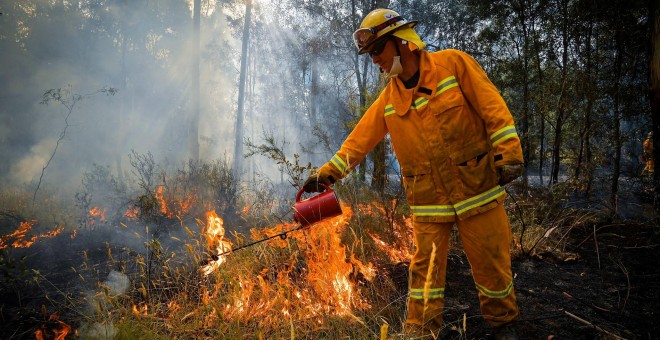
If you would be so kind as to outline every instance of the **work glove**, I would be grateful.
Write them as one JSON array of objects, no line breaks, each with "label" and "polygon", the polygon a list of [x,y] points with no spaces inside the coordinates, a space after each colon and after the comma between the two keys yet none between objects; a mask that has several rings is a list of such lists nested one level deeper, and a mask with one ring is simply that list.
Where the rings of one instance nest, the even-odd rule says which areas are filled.
[{"label": "work glove", "polygon": [[317,192],[324,192],[325,188],[321,185],[324,184],[328,186],[332,185],[336,181],[332,175],[322,172],[318,172],[310,175],[304,183],[303,186],[304,191],[308,193]]},{"label": "work glove", "polygon": [[524,164],[509,164],[507,165],[503,165],[499,167],[498,166],[499,180],[498,184],[502,186],[509,183],[517,178],[521,176],[524,170]]}]

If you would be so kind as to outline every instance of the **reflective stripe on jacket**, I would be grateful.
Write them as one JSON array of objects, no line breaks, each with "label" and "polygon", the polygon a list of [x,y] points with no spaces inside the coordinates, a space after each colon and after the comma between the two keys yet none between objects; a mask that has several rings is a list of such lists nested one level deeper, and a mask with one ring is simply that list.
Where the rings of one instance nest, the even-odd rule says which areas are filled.
[{"label": "reflective stripe on jacket", "polygon": [[504,189],[498,185],[497,166],[523,163],[521,147],[512,116],[499,92],[476,61],[466,53],[455,50],[445,50],[433,53],[422,50],[420,56],[420,80],[414,89],[406,89],[399,78],[393,78],[377,99],[371,106],[334,156],[320,171],[327,171],[337,178],[344,178],[389,132],[394,151],[400,164],[409,204],[415,217],[422,220],[443,222],[455,220],[456,216],[462,219],[490,209],[504,199]]}]

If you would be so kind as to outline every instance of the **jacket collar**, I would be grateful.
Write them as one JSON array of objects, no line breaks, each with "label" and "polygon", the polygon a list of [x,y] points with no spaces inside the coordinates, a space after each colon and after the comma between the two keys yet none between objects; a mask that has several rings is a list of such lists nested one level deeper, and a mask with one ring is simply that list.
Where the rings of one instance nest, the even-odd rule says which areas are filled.
[{"label": "jacket collar", "polygon": [[420,71],[420,77],[417,86],[411,89],[406,89],[401,80],[397,77],[391,79],[386,89],[389,100],[388,104],[392,104],[395,110],[397,115],[401,116],[408,112],[414,100],[420,97],[424,97],[430,99],[435,95],[437,83],[437,74],[435,66],[428,51],[420,50],[420,61],[419,65]]}]

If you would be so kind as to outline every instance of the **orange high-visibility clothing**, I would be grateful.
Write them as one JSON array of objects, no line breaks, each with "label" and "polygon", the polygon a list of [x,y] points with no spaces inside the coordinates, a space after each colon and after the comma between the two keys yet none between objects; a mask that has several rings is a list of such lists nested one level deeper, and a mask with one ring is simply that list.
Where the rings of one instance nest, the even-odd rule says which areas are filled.
[{"label": "orange high-visibility clothing", "polygon": [[643,150],[646,161],[645,167],[642,172],[642,174],[649,173],[653,173],[654,171],[653,147],[653,139],[651,138],[646,138],[644,142],[643,143]]},{"label": "orange high-visibility clothing", "polygon": [[[519,316],[513,285],[510,257],[510,247],[511,233],[506,213],[502,205],[498,204],[495,208],[488,211],[457,222],[457,227],[466,256],[471,266],[483,316],[486,321],[494,327],[510,322]],[[453,222],[424,222],[414,221],[413,226],[415,236],[416,250],[410,264],[410,272],[407,323],[421,326],[433,332],[442,329],[442,313],[444,305],[444,299],[448,248]],[[436,248],[433,254],[433,244]]]},{"label": "orange high-visibility clothing", "polygon": [[389,132],[394,151],[401,167],[408,202],[417,220],[444,222],[454,221],[456,217],[462,219],[491,209],[505,198],[504,189],[498,185],[497,166],[523,163],[521,146],[512,117],[502,97],[476,61],[465,53],[455,50],[446,50],[432,53],[422,50],[420,61],[420,80],[414,89],[406,89],[399,78],[394,78],[367,111],[331,160],[320,168],[320,172],[329,173],[336,179],[344,178]]},{"label": "orange high-visibility clothing", "polygon": [[[448,237],[452,225],[457,222],[473,271],[482,310],[487,321],[495,326],[515,319],[518,315],[510,267],[509,243],[511,236],[503,205],[505,190],[498,185],[498,166],[523,163],[521,147],[512,116],[499,92],[476,61],[465,53],[455,50],[445,50],[433,53],[421,50],[419,67],[420,77],[416,87],[407,90],[399,78],[393,78],[377,99],[370,107],[330,161],[322,166],[318,171],[338,179],[345,177],[389,133],[394,151],[401,167],[408,203],[412,209],[417,250],[410,267],[410,285],[407,323],[428,326],[441,326]],[[426,286],[431,249],[436,242],[435,267]]]}]

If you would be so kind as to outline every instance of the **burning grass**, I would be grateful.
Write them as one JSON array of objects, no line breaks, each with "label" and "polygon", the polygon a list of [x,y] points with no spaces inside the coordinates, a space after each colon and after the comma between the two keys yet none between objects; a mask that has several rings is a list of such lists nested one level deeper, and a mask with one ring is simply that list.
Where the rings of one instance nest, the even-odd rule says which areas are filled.
[{"label": "burning grass", "polygon": [[[4,213],[4,229],[0,236],[0,269],[12,275],[12,284],[5,276],[3,286],[18,292],[22,282],[33,280],[44,290],[47,303],[34,298],[32,307],[48,326],[31,325],[30,335],[39,329],[45,337],[58,335],[64,324],[71,325],[70,334],[78,330],[82,337],[113,336],[124,338],[335,338],[378,338],[382,332],[398,332],[404,319],[407,284],[407,264],[414,251],[411,222],[407,209],[400,196],[386,198],[360,194],[358,189],[337,185],[342,200],[342,215],[234,252],[230,250],[295,229],[297,225],[287,222],[291,201],[277,199],[269,186],[244,191],[240,197],[231,177],[221,165],[189,164],[174,177],[157,171],[149,156],[133,156],[139,179],[135,188],[120,186],[104,169],[97,169],[84,180],[84,191],[76,196],[75,210],[63,208],[49,219],[37,207],[26,209],[27,199],[6,199],[18,205]],[[565,206],[561,193],[531,192],[507,202],[519,256],[536,256],[548,253],[566,254],[566,239],[573,229],[593,223],[595,215]],[[59,272],[20,276],[18,259],[24,256],[29,260],[43,254],[54,254],[47,249],[67,249],[56,255],[66,264],[50,265]],[[56,211],[53,201],[43,201],[48,211]],[[25,300],[20,300],[15,308],[25,308]],[[100,199],[109,193],[111,189],[114,199]],[[61,224],[42,223],[49,220],[65,222]],[[226,200],[218,191],[233,196]],[[86,292],[80,295],[66,289]],[[49,314],[40,310],[47,305]],[[52,275],[67,276],[55,280]]]},{"label": "burning grass", "polygon": [[[78,332],[82,337],[113,336],[132,338],[210,337],[241,338],[245,336],[264,337],[326,337],[338,335],[356,338],[373,337],[385,322],[400,323],[402,300],[394,305],[390,299],[397,287],[364,255],[382,251],[375,247],[364,226],[355,223],[352,206],[343,205],[344,214],[240,251],[224,254],[230,249],[296,228],[292,223],[270,223],[250,206],[269,206],[253,197],[249,206],[238,209],[245,224],[260,225],[249,230],[225,222],[215,211],[207,211],[204,219],[195,219],[191,213],[172,217],[160,207],[176,205],[177,197],[158,194],[157,186],[153,196],[163,202],[148,214],[143,211],[127,216],[124,212],[139,208],[128,205],[128,209],[97,205],[80,209],[79,227],[66,232],[67,237],[40,231],[44,228],[39,221],[27,221],[10,228],[2,237],[3,265],[10,266],[8,260],[26,255],[31,267],[46,249],[59,249],[59,263],[35,274],[32,279],[16,277],[17,290],[21,280],[34,280],[47,298],[31,300],[30,305],[36,315],[40,308],[62,316],[46,322],[40,334],[47,338],[59,331],[60,321],[72,327],[67,334]],[[365,208],[359,215],[375,219],[371,210]],[[161,219],[154,219],[154,212],[160,212]],[[374,225],[371,232],[375,234],[378,227]],[[373,314],[374,308],[383,312]],[[380,259],[389,256],[382,252]]]},{"label": "burning grass", "polygon": [[[154,296],[139,307],[132,306],[131,313],[125,312],[119,325],[147,322],[159,324],[173,335],[184,336],[209,336],[213,335],[234,336],[308,336],[312,334],[335,333],[338,320],[343,320],[343,334],[371,334],[366,322],[372,322],[362,316],[372,305],[364,291],[375,288],[369,284],[377,274],[373,264],[359,260],[341,240],[353,215],[351,208],[345,205],[343,215],[316,224],[308,228],[290,233],[287,238],[275,238],[268,242],[233,253],[225,254],[233,245],[225,235],[222,219],[213,212],[208,212],[205,224],[199,226],[203,233],[200,243],[219,256],[198,268],[198,273],[187,278],[180,276],[175,283],[189,288],[174,289],[178,292],[162,300]],[[293,229],[294,225],[287,223],[271,227],[252,230],[246,242],[255,241]],[[187,249],[196,249],[198,244],[189,244]],[[348,325],[358,325],[357,331]]]}]

